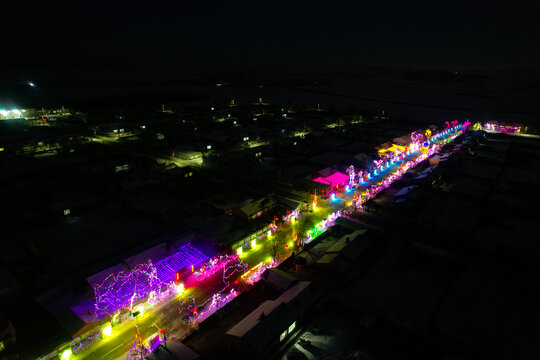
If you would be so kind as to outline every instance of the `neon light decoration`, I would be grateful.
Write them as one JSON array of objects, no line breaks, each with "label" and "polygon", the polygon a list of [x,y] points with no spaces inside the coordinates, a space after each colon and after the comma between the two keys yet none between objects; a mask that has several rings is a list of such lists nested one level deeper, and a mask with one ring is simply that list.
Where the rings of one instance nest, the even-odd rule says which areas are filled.
[{"label": "neon light decoration", "polygon": [[150,260],[149,263],[139,264],[130,271],[126,272],[122,271],[116,274],[111,274],[100,284],[94,286],[96,301],[95,305],[96,309],[99,314],[113,314],[117,311],[123,309],[131,309],[134,302],[136,302],[147,297],[150,292],[155,290],[158,286],[159,282],[156,269]]},{"label": "neon light decoration", "polygon": [[220,255],[213,258],[208,261],[202,265],[199,270],[194,273],[194,276],[197,281],[203,280],[213,276],[224,269],[231,264],[235,262],[240,261],[237,253],[232,255]]},{"label": "neon light decoration", "polygon": [[[382,190],[389,187],[394,181],[398,179],[411,168],[426,159],[440,149],[442,145],[453,140],[470,125],[469,121],[460,126],[457,122],[452,122],[453,127],[432,136],[426,142],[429,144],[422,144],[424,145],[422,154],[417,157],[412,161],[408,161],[400,165],[398,169],[394,171],[379,182],[368,187],[360,197],[354,199],[353,204],[358,209],[362,209],[365,202],[374,197]],[[412,152],[416,147],[411,146],[407,153]],[[451,134],[450,136],[439,141],[443,135],[446,135]],[[416,136],[410,135],[416,140],[420,139],[420,136]],[[431,142],[431,148],[429,145]]]},{"label": "neon light decoration", "polygon": [[146,263],[136,265],[133,269],[109,275],[101,284],[94,285],[94,291],[96,300],[95,305],[98,315],[110,314],[111,315],[123,309],[127,309],[132,310],[134,304],[148,297],[153,292],[157,291],[163,285],[172,281],[175,277],[175,272],[192,264],[197,264],[209,258],[190,244],[181,247],[178,252],[159,261],[154,265],[150,260]]},{"label": "neon light decoration", "polygon": [[509,126],[499,125],[492,123],[487,123],[484,125],[484,129],[489,131],[501,133],[513,134],[517,134],[521,133],[521,127],[519,126]]},{"label": "neon light decoration", "polygon": [[253,285],[258,281],[259,281],[262,275],[266,269],[274,267],[277,263],[272,260],[271,261],[266,263],[262,262],[261,262],[246,272],[241,276],[247,284]]},{"label": "neon light decoration", "polygon": [[319,223],[314,226],[313,228],[308,231],[306,238],[304,242],[306,245],[312,241],[323,233],[330,227],[334,225],[334,221],[340,216],[342,215],[342,211],[338,210],[330,215]]},{"label": "neon light decoration", "polygon": [[176,253],[159,261],[155,265],[158,279],[162,283],[168,282],[174,278],[176,272],[181,269],[196,266],[205,261],[209,258],[197,249],[197,248],[190,244],[186,244],[178,249]]},{"label": "neon light decoration", "polygon": [[298,219],[298,218],[300,215],[300,211],[298,210],[293,210],[288,214],[283,217],[283,220],[286,222],[294,222],[294,220]]},{"label": "neon light decoration", "polygon": [[350,186],[354,186],[355,182],[355,170],[353,165],[350,165],[348,169],[349,177],[349,184]]}]

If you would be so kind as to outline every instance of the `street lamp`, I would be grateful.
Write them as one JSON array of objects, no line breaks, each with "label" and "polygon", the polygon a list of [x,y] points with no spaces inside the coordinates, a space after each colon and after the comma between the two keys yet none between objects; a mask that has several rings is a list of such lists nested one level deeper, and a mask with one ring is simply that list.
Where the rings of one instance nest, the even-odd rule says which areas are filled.
[{"label": "street lamp", "polygon": [[164,345],[165,349],[167,349],[166,340],[165,329],[161,329],[160,332],[161,335],[163,335]]}]

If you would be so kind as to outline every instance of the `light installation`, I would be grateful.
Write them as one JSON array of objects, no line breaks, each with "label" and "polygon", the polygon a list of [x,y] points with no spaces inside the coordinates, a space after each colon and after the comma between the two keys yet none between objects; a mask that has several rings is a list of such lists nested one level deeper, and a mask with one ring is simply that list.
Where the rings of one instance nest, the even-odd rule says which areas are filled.
[{"label": "light installation", "polygon": [[[359,195],[355,192],[352,202],[346,204],[346,211],[350,213],[349,207],[354,205],[356,209],[363,210],[363,206],[365,202],[377,195],[382,190],[389,187],[394,181],[398,179],[411,168],[423,161],[440,149],[441,146],[453,140],[471,124],[468,121],[461,126],[457,121],[447,122],[447,128],[440,132],[433,134],[428,130],[425,135],[415,131],[410,134],[411,144],[407,147],[395,145],[390,148],[379,151],[380,158],[373,161],[374,165],[372,168],[374,177],[383,176],[383,172],[391,167],[392,165],[399,164],[397,168],[387,174],[382,178],[378,178],[375,183],[368,187]],[[332,226],[336,218],[341,215],[341,211],[329,215],[329,217],[313,227],[307,234],[306,239],[302,242],[307,244],[326,231],[328,227]],[[371,172],[360,171],[358,174],[360,184],[365,185],[373,178]],[[414,159],[405,162],[405,159],[421,150],[421,154]],[[335,192],[330,192],[331,200],[334,201],[338,199]],[[319,178],[313,181],[321,182]],[[346,186],[346,191],[351,189]]]},{"label": "light installation", "polygon": [[138,264],[129,271],[123,271],[109,275],[101,284],[94,284],[95,302],[95,307],[99,315],[113,314],[123,309],[133,310],[133,305],[146,298],[152,293],[159,290],[162,285],[169,283],[175,278],[175,273],[182,268],[197,265],[208,258],[192,245],[188,244],[183,246],[174,254],[161,260],[154,264],[149,260],[147,263]]},{"label": "light installation", "polygon": [[274,267],[277,263],[272,259],[271,259],[265,263],[266,262],[261,262],[252,268],[248,271],[244,273],[241,277],[245,282],[251,285],[255,284],[258,280],[259,281],[262,275],[266,269]]},{"label": "light installation", "polygon": [[[453,127],[449,128],[442,132],[436,134],[429,139],[424,141],[422,135],[417,133],[411,134],[411,139],[412,141],[407,154],[408,155],[419,150],[418,141],[423,141],[422,153],[413,160],[402,163],[399,168],[388,175],[381,181],[368,187],[365,191],[359,198],[355,199],[354,204],[357,209],[363,209],[363,204],[368,200],[375,196],[384,189],[389,187],[393,182],[401,177],[407,171],[419,163],[425,160],[439,150],[442,145],[453,140],[460,134],[462,130],[466,129],[470,125],[469,121],[460,126],[457,122],[452,122]],[[442,137],[451,133],[451,135],[443,140]],[[403,160],[401,154],[398,158]]]},{"label": "light installation", "polygon": [[238,254],[234,254],[230,255],[220,255],[213,258],[202,264],[198,271],[194,272],[194,276],[197,281],[200,281],[213,276],[227,267],[233,263],[240,261]]},{"label": "light installation", "polygon": [[486,123],[483,128],[486,130],[494,132],[504,133],[511,134],[517,134],[521,133],[521,127],[519,126],[508,126],[500,125],[492,123]]},{"label": "light installation", "polygon": [[177,271],[183,268],[189,268],[192,266],[197,266],[209,258],[192,245],[189,243],[177,249],[179,250],[172,255],[160,260],[155,264],[157,276],[160,282],[165,283],[173,279]]},{"label": "light installation", "polygon": [[159,283],[156,269],[150,260],[148,263],[139,264],[129,271],[122,271],[118,273],[109,275],[101,284],[94,285],[94,289],[96,301],[95,305],[96,309],[99,314],[113,314],[117,311],[123,309],[131,309],[134,303],[147,297],[150,292],[155,290]]},{"label": "light installation", "polygon": [[355,170],[353,165],[350,165],[348,169],[349,177],[349,185],[352,186],[355,184]]},{"label": "light installation", "polygon": [[180,299],[178,309],[179,314],[183,316],[188,323],[195,325],[203,321],[228,303],[238,295],[238,292],[232,287],[231,280],[246,272],[247,268],[247,264],[237,258],[233,262],[223,269],[223,281],[226,286],[209,298],[198,305],[194,296],[190,296]]},{"label": "light installation", "polygon": [[342,211],[338,210],[330,215],[319,223],[317,224],[308,231],[306,238],[304,242],[306,244],[312,241],[326,231],[329,227],[333,225],[335,220],[342,215]]}]

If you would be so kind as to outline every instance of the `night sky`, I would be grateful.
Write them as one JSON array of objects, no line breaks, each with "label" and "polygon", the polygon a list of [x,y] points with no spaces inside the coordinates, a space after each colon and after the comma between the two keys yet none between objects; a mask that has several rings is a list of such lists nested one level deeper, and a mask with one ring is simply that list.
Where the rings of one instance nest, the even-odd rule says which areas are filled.
[{"label": "night sky", "polygon": [[366,65],[401,66],[452,70],[476,68],[538,68],[540,63],[540,14],[538,2],[494,1],[434,1],[428,2],[406,1],[219,1],[131,2],[111,1],[106,3],[69,1],[51,3],[46,1],[29,2],[9,0],[4,2],[3,29],[3,59],[12,67],[38,67],[163,66],[205,66],[212,68]]}]

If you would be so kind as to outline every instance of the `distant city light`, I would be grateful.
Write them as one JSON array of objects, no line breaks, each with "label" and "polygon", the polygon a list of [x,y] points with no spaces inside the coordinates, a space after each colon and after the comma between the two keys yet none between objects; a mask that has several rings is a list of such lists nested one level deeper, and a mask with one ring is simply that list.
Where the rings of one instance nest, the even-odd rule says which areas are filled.
[{"label": "distant city light", "polygon": [[35,87],[36,86],[35,83],[31,82],[28,82],[28,85],[31,87]]}]

